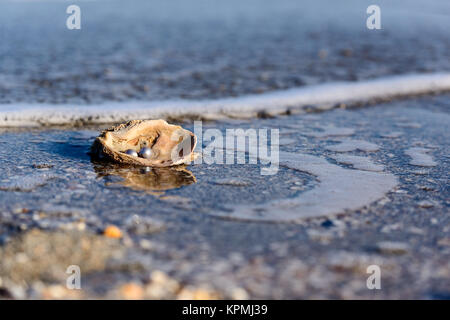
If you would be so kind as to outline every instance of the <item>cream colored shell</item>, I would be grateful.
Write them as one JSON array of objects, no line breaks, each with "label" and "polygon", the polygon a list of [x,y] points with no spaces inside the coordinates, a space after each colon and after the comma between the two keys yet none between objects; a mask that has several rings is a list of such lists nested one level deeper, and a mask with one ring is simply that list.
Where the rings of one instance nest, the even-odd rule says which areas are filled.
[{"label": "cream colored shell", "polygon": [[[163,120],[132,120],[132,121],[112,127],[102,132],[100,136],[96,139],[92,147],[92,155],[96,158],[121,163],[155,167],[165,167],[187,163],[193,160],[194,156],[193,151],[197,142],[196,136],[191,132],[180,127],[182,126],[172,125]],[[125,153],[126,150],[131,149],[138,152],[144,147],[149,147],[152,151],[152,156],[148,159],[132,156]]]}]

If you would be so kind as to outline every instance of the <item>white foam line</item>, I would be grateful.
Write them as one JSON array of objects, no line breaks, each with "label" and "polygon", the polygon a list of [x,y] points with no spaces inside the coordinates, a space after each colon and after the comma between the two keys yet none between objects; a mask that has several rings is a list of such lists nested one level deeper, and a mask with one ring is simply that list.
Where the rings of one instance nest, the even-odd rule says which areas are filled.
[{"label": "white foam line", "polygon": [[256,95],[250,95],[234,98],[227,98],[212,100],[178,100],[143,102],[127,102],[80,106],[71,105],[31,104],[12,104],[0,105],[0,127],[36,126],[51,125],[70,125],[78,122],[99,123],[115,123],[132,119],[160,118],[192,116],[201,116],[205,118],[246,117],[255,117],[259,111],[264,111],[271,114],[280,114],[292,109],[303,110],[314,105],[318,110],[328,110],[338,103],[352,103],[365,102],[375,99],[381,99],[446,91],[450,91],[450,73],[435,73],[433,74],[417,74],[385,77],[377,79],[358,82],[338,82],[277,91]]}]

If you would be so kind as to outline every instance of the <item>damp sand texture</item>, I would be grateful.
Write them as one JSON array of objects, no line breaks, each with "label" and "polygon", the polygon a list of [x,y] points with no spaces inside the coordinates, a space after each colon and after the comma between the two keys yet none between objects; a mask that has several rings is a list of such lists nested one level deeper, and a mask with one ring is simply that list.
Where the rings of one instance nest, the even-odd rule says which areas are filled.
[{"label": "damp sand texture", "polygon": [[[368,1],[347,0],[348,5],[330,0],[301,3],[293,0],[216,2],[202,1],[133,1],[133,7],[119,0],[109,0],[107,6],[95,1],[82,2],[82,30],[66,30],[64,21],[67,4],[51,1],[25,2],[3,1],[0,13],[0,273],[0,298],[29,299],[446,299],[450,298],[449,140],[450,76],[449,2],[410,0],[406,11],[403,2],[381,1],[383,30],[368,30],[364,24]],[[203,119],[203,130],[214,129],[225,137],[227,129],[279,129],[277,172],[273,175],[261,175],[268,167],[263,156],[250,164],[197,163],[175,168],[130,167],[95,161],[88,154],[95,137],[106,127],[129,120],[161,117],[194,131],[193,120]],[[66,288],[67,269],[71,264],[81,267],[81,291]],[[367,289],[368,267],[375,265],[381,267],[381,290]],[[209,145],[206,139],[196,152]]]},{"label": "damp sand texture", "polygon": [[[2,176],[0,183],[2,251],[2,261],[17,261],[16,242],[39,229],[46,234],[31,234],[47,241],[43,246],[59,246],[72,239],[74,231],[81,238],[99,237],[98,244],[106,240],[102,231],[113,224],[121,231],[103,247],[104,256],[95,269],[88,269],[83,290],[76,296],[61,288],[62,270],[51,269],[48,274],[37,265],[32,275],[14,265],[0,266],[1,275],[7,294],[17,298],[45,297],[54,298],[127,298],[131,297],[165,299],[177,298],[181,291],[184,297],[237,298],[432,298],[447,297],[449,279],[448,256],[449,234],[448,193],[448,133],[442,129],[448,121],[448,95],[394,102],[353,110],[334,110],[312,115],[293,115],[267,119],[233,120],[205,123],[203,129],[215,128],[225,133],[227,128],[278,128],[291,143],[280,145],[279,169],[276,175],[261,176],[262,164],[193,164],[183,168],[130,168],[91,161],[87,153],[100,129],[47,129],[7,130],[0,135],[0,142],[7,152],[0,156]],[[366,267],[379,264],[384,272],[383,285],[390,289],[372,292],[366,288]],[[415,153],[433,158],[435,166],[410,162]],[[330,127],[347,129],[340,135],[323,135]],[[165,280],[174,288],[167,291],[154,291],[159,285],[165,286]],[[416,269],[428,270],[429,274],[419,278],[413,276]],[[34,251],[28,247],[24,254],[37,263],[44,263],[33,258]],[[420,128],[398,126],[412,122],[421,124]],[[30,290],[26,290],[20,280],[21,272]],[[92,255],[96,246],[79,253]],[[402,135],[389,135],[400,127]],[[107,276],[107,283],[96,280]],[[329,146],[347,146],[334,150]]]}]

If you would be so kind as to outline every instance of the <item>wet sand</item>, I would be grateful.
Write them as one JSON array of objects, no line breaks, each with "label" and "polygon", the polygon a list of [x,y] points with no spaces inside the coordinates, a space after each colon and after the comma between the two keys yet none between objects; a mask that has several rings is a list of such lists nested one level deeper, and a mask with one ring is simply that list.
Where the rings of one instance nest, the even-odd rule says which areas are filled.
[{"label": "wet sand", "polygon": [[[1,154],[0,200],[2,204],[0,230],[2,242],[0,270],[4,295],[19,298],[39,297],[86,298],[126,298],[135,293],[142,298],[173,298],[196,294],[214,298],[448,298],[450,290],[449,243],[448,147],[449,95],[442,95],[398,101],[350,110],[340,109],[320,113],[283,116],[269,119],[237,120],[204,123],[204,128],[279,128],[282,138],[291,142],[279,145],[282,152],[318,157],[352,175],[359,173],[392,175],[397,182],[383,195],[355,209],[346,210],[325,194],[317,194],[319,206],[332,208],[329,214],[312,217],[302,214],[301,205],[294,219],[283,220],[284,207],[267,206],[270,219],[250,218],[235,208],[285,199],[302,199],[308,192],[320,190],[323,177],[281,166],[276,176],[260,176],[261,165],[219,165],[195,164],[169,171],[133,169],[92,162],[87,152],[99,128],[79,129],[37,129],[23,132],[5,130],[0,136],[0,144],[5,152]],[[43,258],[37,257],[33,237],[43,246],[57,247],[95,237],[104,255],[96,257],[96,248],[85,248],[72,244],[69,252],[55,257],[52,250]],[[84,270],[82,291],[65,290],[65,265],[78,264]],[[368,290],[366,268],[373,264],[380,265],[382,272],[382,290]],[[426,166],[412,162],[411,147],[425,149],[436,165]],[[100,233],[109,224],[117,225],[123,233],[123,239],[108,239]],[[157,284],[151,275],[155,272],[171,285],[175,289],[161,292],[156,289]],[[45,270],[52,259],[60,259],[55,268],[42,274],[34,270]],[[357,167],[361,161],[379,166],[375,172],[366,167]],[[378,147],[367,149],[349,141],[362,141]],[[358,157],[356,162],[340,161],[342,155]],[[359,187],[367,193],[372,191],[369,183]],[[21,268],[24,259],[34,272]],[[347,142],[347,148],[329,148]],[[18,240],[24,248],[17,251]],[[30,237],[27,242],[17,237]],[[82,255],[94,257],[81,260]],[[187,122],[184,127],[193,129]]]},{"label": "wet sand", "polygon": [[368,0],[345,0],[345,4],[331,0],[310,1],[300,4],[294,0],[265,1],[264,7],[254,0],[244,2],[237,0],[215,3],[206,0],[182,1],[154,1],[136,0],[131,7],[119,0],[109,0],[107,5],[99,1],[81,1],[82,19],[81,30],[68,30],[65,25],[67,4],[54,1],[3,1],[0,16],[0,57],[0,103],[63,103],[85,105],[116,101],[225,98],[337,81],[358,81],[399,74],[441,72],[450,70],[449,5],[447,0],[437,0],[424,3],[420,0],[397,1],[381,0],[376,3],[382,8],[382,30],[373,31],[366,28],[366,9],[372,2]]},{"label": "wet sand", "polygon": [[[449,3],[445,0],[427,2],[378,0],[382,13],[382,30],[368,30],[365,25],[366,9],[372,1],[347,0],[345,5],[333,0],[303,2],[279,0],[261,4],[257,1],[135,1],[133,6],[116,1],[77,1],[82,11],[82,30],[76,31],[65,29],[67,3],[48,1],[0,1],[0,179],[0,299],[58,298],[197,299],[306,299],[323,298],[346,299],[450,299],[449,130],[450,94],[434,89],[432,81],[427,83],[430,95],[419,97],[409,81],[392,87],[383,80],[380,87],[373,87],[373,79],[420,74],[429,77],[450,72]],[[233,113],[216,121],[203,121],[203,129],[214,128],[225,134],[226,129],[267,128],[280,130],[280,166],[276,175],[260,175],[266,164],[199,164],[167,169],[132,168],[92,161],[88,153],[94,138],[106,126],[87,119],[63,123],[55,114],[65,114],[70,106],[101,111],[112,122],[125,120],[108,114],[128,111],[137,105],[181,100],[181,104],[205,105],[205,101],[215,101],[218,107],[226,98],[235,102]],[[341,81],[346,88],[359,88],[359,97],[370,91],[373,97],[350,105],[340,100],[288,110],[288,93]],[[66,289],[67,267],[77,264],[81,270],[81,290]],[[381,290],[367,289],[367,268],[373,264],[381,267]],[[272,107],[284,110],[272,118],[270,112],[243,114],[270,97]],[[163,115],[191,130],[199,114],[177,117],[169,112]],[[385,92],[403,90],[402,99],[394,100]],[[42,126],[37,128],[26,127],[25,117]],[[14,128],[6,128],[15,114],[20,116]],[[36,120],[32,113],[45,110],[44,116]],[[239,99],[250,94],[253,105]],[[278,106],[276,99],[281,92],[284,104]],[[322,87],[320,99],[328,90]]]}]

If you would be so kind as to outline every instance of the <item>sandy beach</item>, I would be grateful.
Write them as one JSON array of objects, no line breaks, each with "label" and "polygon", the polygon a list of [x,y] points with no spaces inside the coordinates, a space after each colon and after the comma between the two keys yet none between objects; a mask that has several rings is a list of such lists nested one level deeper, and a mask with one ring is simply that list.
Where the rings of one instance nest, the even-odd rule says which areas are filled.
[{"label": "sandy beach", "polygon": [[[383,29],[373,32],[364,28],[366,1],[350,1],[345,8],[332,1],[307,2],[300,7],[295,1],[273,1],[258,7],[253,1],[217,3],[217,8],[202,1],[170,3],[137,1],[131,7],[114,0],[104,7],[97,1],[79,2],[83,12],[82,30],[65,29],[65,3],[1,1],[0,25],[0,299],[450,299],[449,131],[450,7],[445,1],[435,1],[425,8],[419,1],[408,2],[410,15],[401,12],[406,2],[379,1],[383,11]],[[161,117],[197,133],[195,121],[201,121],[203,139],[209,129],[224,137],[230,129],[278,131],[278,140],[268,139],[280,153],[276,161],[249,163],[251,156],[244,154],[244,163],[200,163],[164,168],[127,166],[94,160],[90,153],[93,140],[107,127],[130,119]],[[368,266],[380,266],[382,283],[380,290],[367,289]],[[69,265],[81,269],[81,291],[66,286]],[[205,153],[211,140],[204,138],[194,151]],[[275,174],[262,174],[271,164],[277,168]]]}]

